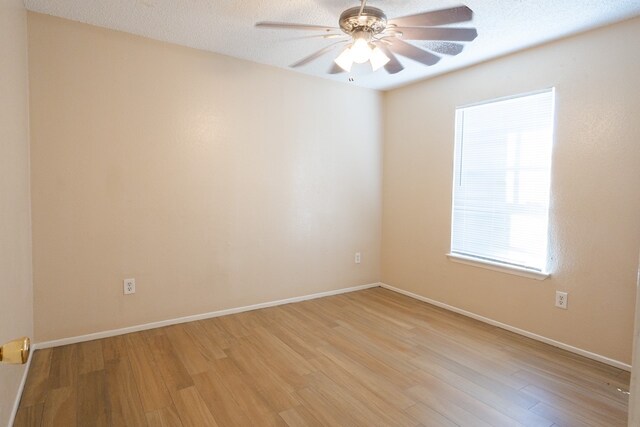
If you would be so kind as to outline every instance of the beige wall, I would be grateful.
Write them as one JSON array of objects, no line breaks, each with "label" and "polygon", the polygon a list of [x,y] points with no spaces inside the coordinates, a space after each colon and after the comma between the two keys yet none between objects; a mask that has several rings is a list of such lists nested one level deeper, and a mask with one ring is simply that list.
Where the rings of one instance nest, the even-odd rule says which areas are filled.
[{"label": "beige wall", "polygon": [[[640,163],[640,94],[638,90],[639,50],[630,48],[629,41],[640,39],[640,19],[635,19],[386,93],[384,121],[383,252],[382,280],[386,283],[513,326],[627,363],[631,361],[637,258],[640,245],[640,175],[638,167]],[[539,281],[451,262],[444,256],[450,250],[450,222],[455,106],[556,86],[557,119],[553,163],[551,213],[551,279]],[[554,308],[555,290],[569,291],[568,310]]]},{"label": "beige wall", "polygon": [[[33,13],[29,14],[29,36],[35,324],[37,342],[376,282],[379,278],[381,227],[381,164],[380,95],[376,92],[303,76],[292,72]],[[122,279],[135,277],[137,294],[123,297]],[[362,264],[354,264],[354,252],[362,251]]]},{"label": "beige wall", "polygon": [[[0,344],[23,335],[31,336],[33,331],[32,309],[31,248],[29,193],[29,160],[27,56],[27,29],[26,12],[21,0],[0,1],[0,303]],[[0,426],[8,424],[25,366],[1,365],[0,370]]]}]

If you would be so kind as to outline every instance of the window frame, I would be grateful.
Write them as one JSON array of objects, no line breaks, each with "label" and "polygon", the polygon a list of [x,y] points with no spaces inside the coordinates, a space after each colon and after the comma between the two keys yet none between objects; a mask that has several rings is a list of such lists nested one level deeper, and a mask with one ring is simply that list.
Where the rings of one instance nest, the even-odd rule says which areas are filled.
[{"label": "window frame", "polygon": [[[485,100],[455,107],[454,134],[454,148],[452,166],[452,179],[453,177],[451,196],[451,214],[449,251],[446,255],[449,260],[454,262],[529,278],[539,280],[544,280],[552,275],[549,269],[549,263],[551,256],[551,205],[551,196],[553,169],[553,155],[556,138],[556,87],[549,87],[543,89]],[[547,212],[547,247],[545,264],[542,270],[535,269],[489,259],[453,252],[453,221],[455,201],[456,169],[456,163],[459,146],[458,136],[459,126],[457,118],[457,111],[462,109],[536,95],[549,92],[553,95],[551,110],[552,121],[551,142],[551,154],[549,168],[549,198]]]}]

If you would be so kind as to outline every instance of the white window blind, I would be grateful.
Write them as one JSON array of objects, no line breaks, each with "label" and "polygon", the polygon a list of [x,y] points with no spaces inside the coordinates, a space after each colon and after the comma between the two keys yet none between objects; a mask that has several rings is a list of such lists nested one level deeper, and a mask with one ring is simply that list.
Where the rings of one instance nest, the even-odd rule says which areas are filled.
[{"label": "white window blind", "polygon": [[456,126],[451,253],[467,257],[546,273],[547,257],[549,194],[554,115],[554,89],[542,92],[460,108],[456,109]]}]

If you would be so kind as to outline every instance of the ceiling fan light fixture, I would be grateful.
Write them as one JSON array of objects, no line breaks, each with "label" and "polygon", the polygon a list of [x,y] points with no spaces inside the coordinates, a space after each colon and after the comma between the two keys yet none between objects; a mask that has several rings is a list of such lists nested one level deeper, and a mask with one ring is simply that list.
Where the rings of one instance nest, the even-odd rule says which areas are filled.
[{"label": "ceiling fan light fixture", "polygon": [[374,72],[376,71],[388,63],[390,59],[379,47],[375,47],[371,53],[370,61],[372,68]]},{"label": "ceiling fan light fixture", "polygon": [[[453,27],[449,25],[473,20],[473,11],[466,6],[461,6],[398,17],[388,20],[384,12],[380,9],[366,5],[367,0],[360,0],[360,5],[343,11],[338,20],[339,27],[321,25],[275,22],[258,22],[255,26],[263,28],[317,31],[324,33],[310,37],[337,38],[341,40],[326,46],[297,62],[291,65],[292,69],[303,66],[342,46],[341,52],[327,73],[334,75],[343,71],[351,72],[354,63],[362,64],[369,61],[374,72],[384,67],[388,74],[397,74],[405,68],[395,55],[404,57],[428,66],[436,65],[442,57],[435,53],[453,56],[461,53],[465,45],[457,42],[472,42],[478,35],[477,29],[469,27]],[[432,44],[419,47],[411,43],[413,41],[427,41]],[[334,33],[340,29],[344,35]]]},{"label": "ceiling fan light fixture", "polygon": [[347,47],[334,61],[337,65],[345,71],[350,72],[354,61],[352,52],[351,48]]}]

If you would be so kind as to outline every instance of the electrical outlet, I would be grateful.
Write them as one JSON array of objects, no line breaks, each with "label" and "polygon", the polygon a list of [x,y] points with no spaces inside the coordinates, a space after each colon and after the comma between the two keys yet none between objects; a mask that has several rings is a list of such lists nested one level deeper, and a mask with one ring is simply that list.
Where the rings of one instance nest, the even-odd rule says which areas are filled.
[{"label": "electrical outlet", "polygon": [[124,295],[130,294],[134,294],[136,289],[135,288],[135,281],[134,277],[129,279],[124,279],[123,284]]},{"label": "electrical outlet", "polygon": [[566,292],[556,291],[555,304],[556,307],[564,309],[567,309],[568,299],[568,293]]},{"label": "electrical outlet", "polygon": [[356,264],[360,264],[361,262],[361,254],[360,252],[356,252],[355,254],[355,258],[354,260]]}]

